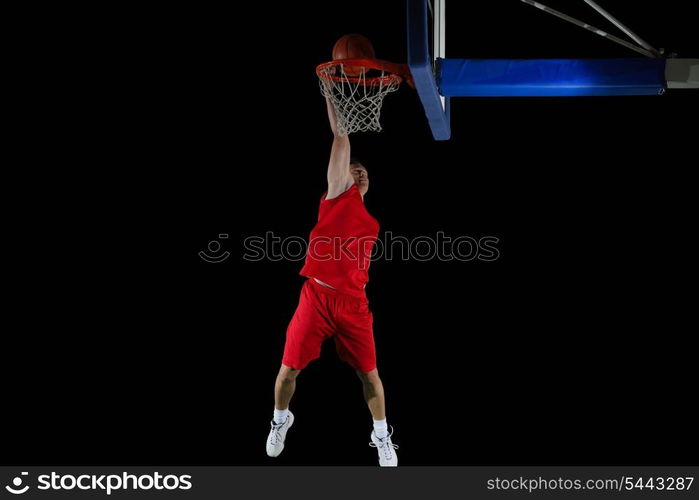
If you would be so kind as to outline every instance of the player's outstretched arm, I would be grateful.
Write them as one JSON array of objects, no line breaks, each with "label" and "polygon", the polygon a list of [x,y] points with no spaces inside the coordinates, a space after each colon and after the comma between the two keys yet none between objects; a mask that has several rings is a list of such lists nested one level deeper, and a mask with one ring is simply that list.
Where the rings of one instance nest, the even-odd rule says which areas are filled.
[{"label": "player's outstretched arm", "polygon": [[327,171],[328,191],[325,199],[331,199],[337,197],[348,189],[353,185],[354,181],[349,168],[350,156],[350,144],[349,135],[339,136],[337,132],[336,119],[334,108],[330,100],[326,98],[327,111],[331,129],[334,137]]}]

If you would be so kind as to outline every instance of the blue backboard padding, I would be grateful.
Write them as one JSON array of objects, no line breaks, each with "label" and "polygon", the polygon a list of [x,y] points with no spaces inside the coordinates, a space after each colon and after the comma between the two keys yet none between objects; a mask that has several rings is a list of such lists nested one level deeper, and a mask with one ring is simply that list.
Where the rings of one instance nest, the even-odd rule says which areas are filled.
[{"label": "blue backboard padding", "polygon": [[427,4],[426,0],[407,0],[408,52],[408,62],[418,95],[422,103],[435,140],[448,140],[450,136],[450,107],[449,98],[445,98],[445,108],[442,107],[441,97],[435,81],[432,59],[429,48],[428,41]]},{"label": "blue backboard padding", "polygon": [[443,96],[589,96],[614,95],[647,95],[660,94],[666,88],[664,59],[627,58],[623,59],[533,59],[529,60],[507,59],[445,59],[440,61],[437,83]]}]

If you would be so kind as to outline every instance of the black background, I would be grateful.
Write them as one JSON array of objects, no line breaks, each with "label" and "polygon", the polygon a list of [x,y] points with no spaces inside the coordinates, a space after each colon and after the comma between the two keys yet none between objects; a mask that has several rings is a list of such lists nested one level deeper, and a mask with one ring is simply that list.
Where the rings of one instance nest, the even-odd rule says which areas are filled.
[{"label": "black background", "polygon": [[[64,169],[59,177],[74,186],[29,229],[43,234],[40,257],[23,266],[24,277],[13,296],[23,318],[5,339],[7,440],[2,445],[4,463],[68,464],[372,465],[377,459],[368,444],[371,420],[353,371],[337,359],[330,342],[300,377],[291,408],[298,418],[281,457],[272,461],[264,452],[285,330],[299,298],[301,262],[244,262],[242,239],[270,231],[281,236],[306,236],[314,223],[332,139],[314,71],[343,33],[360,32],[372,39],[379,58],[400,61],[406,58],[404,1],[357,1],[243,5],[233,9],[196,5],[122,8],[106,53],[115,66],[96,105],[102,120],[81,147],[90,148],[91,168],[87,173]],[[388,414],[403,465],[548,464],[669,464],[693,461],[691,373],[690,266],[694,254],[691,175],[695,161],[696,91],[670,91],[665,96],[544,99],[453,99],[451,142],[434,142],[415,93],[407,87],[385,99],[382,133],[352,136],[352,148],[370,170],[371,188],[364,202],[386,231],[409,237],[437,234],[498,237],[501,256],[496,262],[373,262],[368,290]],[[630,51],[515,0],[448,3],[447,57],[636,57]],[[699,48],[686,1],[606,2],[602,5],[653,45],[696,58]],[[583,3],[549,0],[546,4],[614,33],[614,28]],[[207,264],[197,254],[222,232],[231,236],[221,244],[232,256],[221,264]]]}]

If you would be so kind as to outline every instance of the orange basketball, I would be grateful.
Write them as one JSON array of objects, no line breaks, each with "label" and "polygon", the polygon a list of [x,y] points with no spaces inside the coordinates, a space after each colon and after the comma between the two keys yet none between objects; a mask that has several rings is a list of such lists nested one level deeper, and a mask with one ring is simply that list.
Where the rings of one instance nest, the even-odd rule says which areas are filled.
[{"label": "orange basketball", "polygon": [[[332,54],[333,60],[346,59],[357,59],[361,58],[374,59],[375,55],[374,49],[372,44],[365,36],[358,34],[348,34],[341,37],[334,45]],[[345,66],[344,71],[349,76],[358,76],[363,73],[363,67],[351,67]]]}]

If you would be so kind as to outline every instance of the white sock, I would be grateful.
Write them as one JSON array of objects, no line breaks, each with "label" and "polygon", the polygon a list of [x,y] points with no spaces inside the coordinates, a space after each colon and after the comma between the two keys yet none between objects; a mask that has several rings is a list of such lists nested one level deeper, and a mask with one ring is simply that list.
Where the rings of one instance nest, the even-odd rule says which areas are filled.
[{"label": "white sock", "polygon": [[283,410],[278,410],[275,406],[274,412],[273,421],[278,424],[283,423],[285,422],[288,416],[288,408]]},{"label": "white sock", "polygon": [[377,438],[382,439],[388,436],[388,430],[387,419],[385,418],[381,420],[373,420],[374,432]]}]

